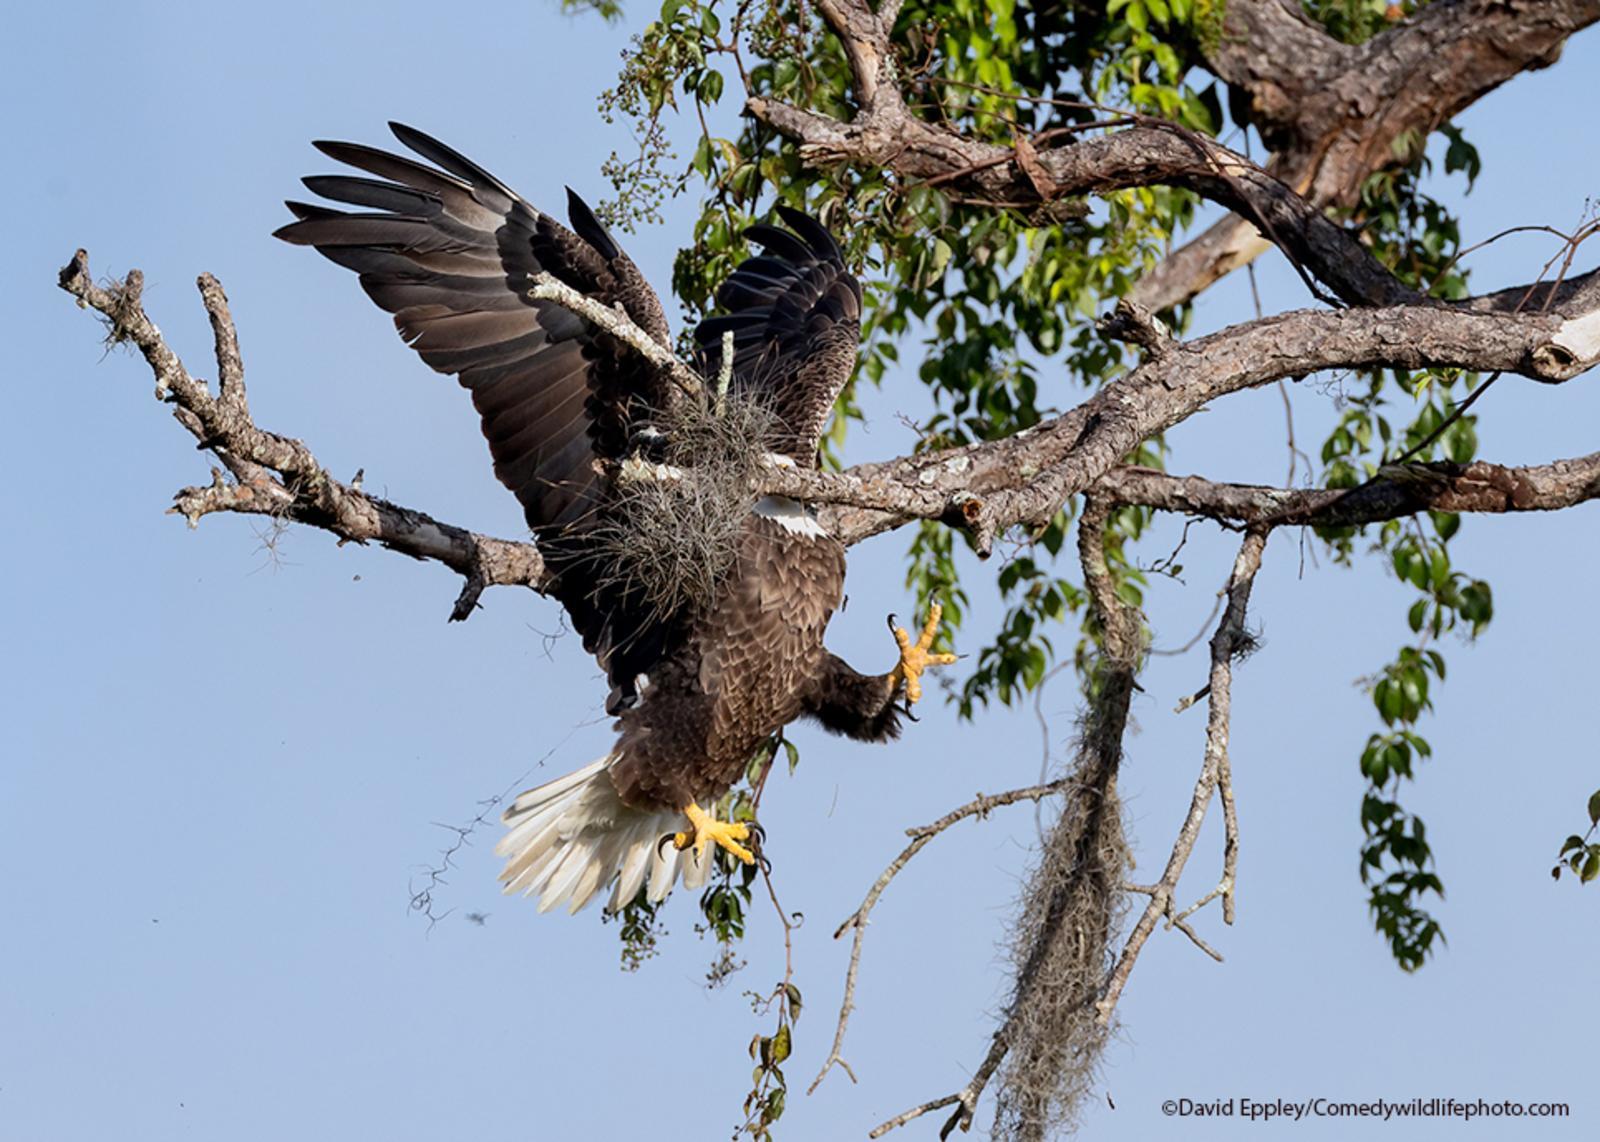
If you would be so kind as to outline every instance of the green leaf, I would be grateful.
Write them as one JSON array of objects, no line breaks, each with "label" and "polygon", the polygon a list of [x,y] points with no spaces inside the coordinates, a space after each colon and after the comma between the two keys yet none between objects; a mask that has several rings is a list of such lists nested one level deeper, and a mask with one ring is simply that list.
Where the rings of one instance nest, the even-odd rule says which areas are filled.
[{"label": "green leaf", "polygon": [[698,91],[699,100],[706,104],[715,104],[720,99],[724,89],[724,82],[722,74],[714,69],[706,72],[699,84]]}]

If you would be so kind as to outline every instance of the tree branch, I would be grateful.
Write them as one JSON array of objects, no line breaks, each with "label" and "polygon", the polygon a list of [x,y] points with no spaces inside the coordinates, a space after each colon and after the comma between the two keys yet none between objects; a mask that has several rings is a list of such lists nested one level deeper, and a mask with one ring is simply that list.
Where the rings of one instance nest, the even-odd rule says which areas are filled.
[{"label": "tree branch", "polygon": [[[769,472],[761,478],[764,491],[835,505],[824,521],[846,545],[920,517],[967,527],[982,554],[995,536],[1016,525],[1044,526],[1068,499],[1106,476],[1139,442],[1184,420],[1219,396],[1328,368],[1456,366],[1485,371],[1505,369],[1553,384],[1577,375],[1600,359],[1600,309],[1587,314],[1478,312],[1470,306],[1426,303],[1378,309],[1334,311],[1303,310],[1252,321],[1172,348],[1109,385],[1072,410],[1007,438],[828,473],[792,469]],[[1145,486],[1179,502],[1176,490],[1151,479]],[[1305,493],[1325,511],[1332,497],[1351,493]],[[1527,502],[1526,493],[1501,494],[1507,506]],[[1480,490],[1481,511],[1494,502],[1491,487]],[[1397,513],[1412,498],[1386,500]],[[1379,489],[1385,497],[1395,494],[1392,480]]]},{"label": "tree branch", "polygon": [[[1221,35],[1203,46],[1209,69],[1243,97],[1248,119],[1275,153],[1266,169],[1298,192],[1314,209],[1351,206],[1370,174],[1408,159],[1433,130],[1518,73],[1552,64],[1569,36],[1600,19],[1600,0],[1437,0],[1359,46],[1341,44],[1294,5],[1280,0],[1228,0]],[[1156,312],[1187,301],[1269,248],[1250,218],[1236,215],[1223,219],[1171,253],[1137,284],[1129,297]]]},{"label": "tree branch", "polygon": [[931,824],[906,830],[912,841],[886,868],[870,888],[860,907],[840,924],[833,936],[838,939],[853,928],[854,935],[845,982],[843,998],[834,1038],[829,1054],[807,1090],[808,1094],[814,1092],[834,1065],[840,1065],[854,1082],[856,1076],[840,1054],[850,1015],[854,1008],[854,998],[869,915],[890,883],[929,841],[953,825],[969,817],[986,817],[992,809],[1022,801],[1036,802],[1060,792],[1068,783],[1065,778],[1053,782],[996,794],[980,794],[972,801],[950,812]]},{"label": "tree branch", "polygon": [[669,347],[657,341],[631,319],[620,304],[614,308],[593,299],[547,273],[542,273],[533,277],[527,296],[534,300],[549,300],[567,309],[633,349],[651,363],[665,370],[676,385],[687,395],[701,395],[705,383],[696,372],[678,359]]},{"label": "tree branch", "polygon": [[1113,468],[1094,485],[1095,491],[1121,503],[1195,515],[1243,525],[1343,527],[1401,518],[1426,510],[1457,513],[1494,513],[1562,510],[1600,497],[1600,456],[1599,452],[1537,466],[1509,467],[1478,460],[1464,466],[1442,461],[1381,470],[1376,478],[1354,489],[1294,489],[1213,482],[1197,476],[1174,476],[1151,469],[1132,467]]},{"label": "tree branch", "polygon": [[[1198,837],[1209,803],[1226,769],[1230,720],[1232,661],[1250,642],[1244,625],[1251,588],[1260,565],[1268,534],[1263,528],[1249,530],[1242,543],[1226,588],[1227,606],[1211,642],[1211,665],[1208,683],[1208,721],[1204,759],[1187,814],[1179,830],[1161,879],[1151,888],[1149,902],[1132,931],[1117,962],[1106,981],[1105,990],[1097,1005],[1102,1023],[1108,1023],[1141,950],[1161,916],[1169,916],[1174,924],[1187,918],[1188,913],[1172,916],[1172,904],[1183,869]],[[1231,831],[1225,849],[1225,874],[1217,893],[1231,899],[1236,840]]]},{"label": "tree branch", "polygon": [[[1115,788],[1127,718],[1142,653],[1141,626],[1137,610],[1121,600],[1106,559],[1105,540],[1110,504],[1090,496],[1078,523],[1078,550],[1101,651],[1073,774],[1061,783],[1068,797],[1025,892],[1014,951],[1018,959],[1015,989],[985,1057],[961,1091],[919,1105],[878,1125],[870,1134],[874,1139],[935,1109],[957,1107],[941,1128],[940,1138],[971,1127],[979,1100],[995,1074],[1005,1065],[997,1116],[1023,1128],[1029,1136],[1041,1134],[1051,1113],[1084,1094],[1105,1035],[1095,1007],[1127,855]],[[1060,1053],[1070,1045],[1070,1059]]]},{"label": "tree branch", "polygon": [[[1302,311],[1258,320],[1188,343],[1167,342],[1129,306],[1122,334],[1148,340],[1160,352],[1071,411],[1009,438],[828,473],[772,465],[761,474],[753,494],[780,494],[826,505],[830,529],[848,545],[915,518],[937,519],[974,534],[981,551],[1008,527],[1046,523],[1071,496],[1091,487],[1111,500],[1242,523],[1341,526],[1394,518],[1421,510],[1498,512],[1565,508],[1600,495],[1600,454],[1520,470],[1492,465],[1409,465],[1355,489],[1295,491],[1216,483],[1115,466],[1141,440],[1179,422],[1215,398],[1252,386],[1329,367],[1450,365],[1516,371],[1550,382],[1577,375],[1600,358],[1600,274],[1541,289],[1556,313],[1506,312],[1514,289],[1454,306],[1423,304],[1360,311]],[[214,511],[256,514],[322,527],[343,541],[378,542],[416,558],[440,561],[466,578],[451,618],[464,619],[492,584],[548,587],[543,561],[533,544],[487,537],[378,498],[332,478],[302,442],[257,428],[249,413],[242,358],[222,287],[207,274],[198,282],[214,331],[221,386],[217,397],[190,374],[142,310],[140,273],[103,288],[94,284],[82,251],[62,272],[60,286],[107,320],[110,340],[138,347],[179,422],[222,462],[231,479],[215,471],[209,484],[180,490],[173,508],[193,525]]]},{"label": "tree branch", "polygon": [[347,485],[332,478],[302,442],[259,429],[250,417],[236,332],[221,285],[207,273],[197,283],[212,324],[220,378],[219,395],[214,398],[204,381],[192,376],[141,307],[142,274],[132,270],[125,281],[97,286],[90,275],[87,252],[79,250],[59,275],[59,286],[106,319],[108,344],[130,343],[139,350],[156,378],[156,398],[172,405],[174,417],[230,471],[231,481],[214,468],[210,485],[180,489],[172,508],[194,527],[202,516],[219,511],[256,514],[308,524],[333,533],[342,542],[375,542],[418,559],[439,561],[466,579],[450,617],[453,621],[468,618],[484,588],[501,583],[543,590],[548,582],[543,560],[534,545],[484,536],[362,492],[356,482]]},{"label": "tree branch", "polygon": [[1354,237],[1271,174],[1212,139],[1163,120],[1133,115],[1134,126],[1036,152],[1032,162],[1047,178],[1030,177],[1013,149],[966,138],[915,119],[899,100],[878,99],[876,110],[847,124],[753,94],[745,105],[751,114],[799,143],[802,160],[814,168],[843,164],[891,170],[907,179],[941,185],[970,203],[1003,205],[1043,201],[1038,188],[1047,181],[1054,194],[1050,200],[1157,184],[1187,187],[1262,226],[1297,264],[1301,264],[1345,301],[1365,305],[1391,305],[1416,298],[1416,294],[1393,277]]}]

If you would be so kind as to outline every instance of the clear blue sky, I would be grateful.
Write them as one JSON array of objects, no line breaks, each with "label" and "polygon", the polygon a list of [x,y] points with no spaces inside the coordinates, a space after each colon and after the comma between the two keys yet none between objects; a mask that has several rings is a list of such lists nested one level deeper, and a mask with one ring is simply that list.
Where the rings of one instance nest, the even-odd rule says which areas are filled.
[{"label": "clear blue sky", "polygon": [[[440,905],[457,910],[431,932],[407,911],[408,882],[486,796],[578,766],[606,749],[597,672],[569,637],[546,648],[555,604],[501,589],[468,624],[444,623],[459,584],[444,570],[294,530],[272,564],[247,520],[211,517],[193,534],[162,512],[173,490],[207,478],[207,462],[155,402],[142,361],[100,349],[97,324],[54,287],[55,271],[81,244],[99,273],[145,269],[147,308],[197,373],[212,373],[195,274],[216,272],[234,302],[258,422],[306,439],[328,465],[400,501],[485,531],[519,534],[518,507],[496,484],[465,397],[414,359],[344,271],[269,238],[300,175],[327,169],[311,137],[382,142],[394,117],[440,134],[539,203],[558,204],[565,182],[600,198],[599,162],[627,140],[593,113],[625,35],[535,0],[455,10],[411,3],[319,5],[77,3],[19,7],[0,51],[0,94],[12,111],[6,164],[8,395],[0,430],[5,535],[0,822],[0,1139],[34,1141],[322,1138],[719,1139],[737,1122],[757,1021],[741,991],[771,986],[783,954],[769,908],[754,909],[743,974],[710,992],[691,900],[672,900],[663,955],[632,976],[618,972],[616,929],[499,897],[489,831],[464,855]],[[1238,674],[1233,752],[1243,836],[1237,925],[1197,920],[1228,960],[1217,966],[1176,934],[1156,932],[1121,1004],[1122,1027],[1085,1135],[1099,1139],[1236,1138],[1240,1127],[1163,1119],[1165,1097],[1569,1100],[1572,1119],[1521,1123],[1518,1138],[1593,1138],[1596,892],[1549,880],[1552,857],[1600,780],[1594,737],[1594,505],[1554,518],[1468,519],[1457,560],[1495,583],[1498,617],[1477,647],[1449,647],[1451,673],[1427,730],[1438,751],[1408,798],[1425,815],[1450,897],[1438,908],[1450,942],[1419,975],[1401,975],[1370,928],[1357,869],[1360,746],[1376,721],[1357,682],[1399,643],[1408,595],[1375,563],[1345,572],[1301,557],[1294,534],[1274,537],[1253,608],[1267,645]],[[1008,979],[1001,943],[1035,835],[1033,813],[1021,806],[940,837],[896,882],[874,916],[847,1053],[862,1084],[836,1074],[810,1099],[794,1090],[782,1138],[856,1138],[886,1116],[960,1086],[982,1056]],[[803,1089],[829,1043],[848,949],[829,936],[915,826],[983,792],[1032,783],[1041,769],[1041,730],[1031,710],[995,712],[968,726],[933,701],[901,745],[874,749],[799,730],[805,764],[770,788],[765,822],[785,906],[808,916],[795,951],[807,1005],[789,1074]],[[1586,32],[1556,68],[1519,79],[1462,119],[1487,164],[1465,220],[1468,241],[1515,223],[1571,223],[1600,188],[1600,165],[1584,115],[1600,42]],[[1170,713],[1204,678],[1203,650],[1150,664],[1121,783],[1144,874],[1160,867],[1199,765],[1204,713]],[[1594,450],[1600,403],[1593,378],[1550,389],[1508,378],[1483,402],[1480,435],[1489,458],[1527,463]],[[1279,399],[1272,391],[1227,400],[1174,433],[1176,469],[1276,481],[1284,466]],[[865,669],[891,661],[882,614],[907,610],[897,536],[859,547],[831,645]],[[1201,626],[1233,547],[1199,527],[1184,557],[1186,586],[1162,581],[1149,596],[1159,643],[1180,644]],[[875,420],[851,445],[861,460],[903,450],[895,413],[924,407],[905,376],[866,401]],[[1529,279],[1551,250],[1524,237],[1473,258],[1479,289]],[[659,284],[692,213],[683,200],[628,246]],[[1394,1140],[1512,1137],[1511,1127],[1438,1121],[1368,1128]],[[1294,387],[1301,441],[1316,441],[1334,413],[1335,387],[1315,379]],[[1215,882],[1221,836],[1208,827],[1183,888],[1190,899]],[[1276,262],[1261,273],[1268,308],[1305,305],[1304,288]],[[1207,328],[1248,315],[1242,277],[1205,300]],[[1305,1123],[1251,1132],[1298,1139],[1363,1137],[1348,1125]],[[1045,700],[1057,754],[1073,723],[1070,685]],[[963,642],[975,650],[997,608],[981,599]]]}]

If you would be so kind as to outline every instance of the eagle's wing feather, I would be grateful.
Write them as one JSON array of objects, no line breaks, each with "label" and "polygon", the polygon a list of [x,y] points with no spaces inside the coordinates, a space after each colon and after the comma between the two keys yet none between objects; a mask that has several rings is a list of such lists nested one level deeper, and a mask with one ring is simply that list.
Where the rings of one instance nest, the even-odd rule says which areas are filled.
[{"label": "eagle's wing feather", "polygon": [[863,291],[846,267],[839,246],[825,227],[801,212],[780,205],[778,212],[789,231],[770,225],[750,226],[745,235],[766,251],[743,262],[718,290],[717,301],[723,312],[702,320],[694,332],[702,374],[716,377],[721,367],[723,334],[733,333],[733,391],[766,404],[778,418],[780,430],[771,447],[809,465],[814,463],[818,442],[836,398],[854,370],[859,339]]},{"label": "eagle's wing feather", "polygon": [[455,375],[472,396],[501,481],[517,496],[558,581],[555,589],[582,638],[624,690],[659,657],[672,636],[655,615],[617,589],[595,589],[588,574],[561,575],[585,560],[585,534],[604,518],[609,492],[595,459],[622,457],[634,432],[673,401],[667,378],[638,355],[555,302],[529,298],[534,277],[545,273],[608,306],[620,305],[633,321],[664,346],[670,338],[660,302],[636,267],[581,200],[568,190],[571,230],[536,209],[490,173],[432,137],[400,124],[390,124],[397,138],[428,163],[353,143],[318,142],[321,152],[372,177],[327,174],[303,180],[312,193],[359,210],[290,202],[296,221],[276,232],[283,240],[314,247],[334,262],[356,272],[367,294],[393,317],[402,337],[437,371]]}]

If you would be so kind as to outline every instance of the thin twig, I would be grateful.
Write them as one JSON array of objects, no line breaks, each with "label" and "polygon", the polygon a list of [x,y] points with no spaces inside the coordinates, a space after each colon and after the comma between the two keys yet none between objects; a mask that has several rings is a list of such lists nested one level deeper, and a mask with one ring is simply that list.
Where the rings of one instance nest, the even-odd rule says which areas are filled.
[{"label": "thin twig", "polygon": [[837,940],[854,927],[855,933],[845,980],[844,994],[832,1047],[820,1070],[808,1088],[807,1093],[813,1092],[835,1064],[841,1065],[854,1083],[855,1075],[840,1054],[854,1000],[862,950],[871,911],[894,878],[933,838],[960,821],[972,816],[985,817],[992,809],[1022,801],[1036,801],[1059,792],[1070,783],[1065,779],[1056,781],[995,794],[980,794],[972,801],[953,810],[930,824],[906,830],[912,841],[885,869],[869,889],[860,907],[840,924],[833,935]]}]

